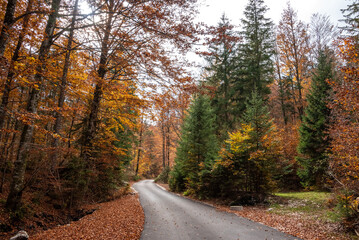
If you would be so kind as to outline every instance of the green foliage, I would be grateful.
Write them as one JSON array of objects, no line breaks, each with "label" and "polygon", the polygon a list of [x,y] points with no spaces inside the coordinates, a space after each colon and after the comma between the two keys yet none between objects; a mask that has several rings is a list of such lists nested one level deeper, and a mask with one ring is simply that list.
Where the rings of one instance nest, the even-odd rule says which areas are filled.
[{"label": "green foliage", "polygon": [[194,100],[190,107],[188,116],[186,117],[182,127],[182,132],[176,154],[175,165],[170,174],[170,188],[175,191],[182,191],[187,189],[196,194],[200,194],[201,186],[206,184],[202,182],[202,174],[210,170],[217,155],[218,149],[214,126],[214,116],[207,96],[202,95],[198,95]]},{"label": "green foliage", "polygon": [[186,189],[185,180],[185,176],[182,171],[181,162],[177,161],[174,167],[170,173],[168,182],[171,190],[177,192],[181,192],[185,190]]},{"label": "green foliage", "polygon": [[225,141],[228,145],[221,151],[219,160],[217,160],[213,170],[213,183],[216,188],[214,193],[222,197],[227,197],[236,194],[241,194],[246,192],[257,193],[266,193],[274,188],[273,174],[275,167],[275,160],[279,157],[280,151],[277,138],[275,134],[274,128],[267,109],[261,97],[255,91],[247,104],[247,110],[244,114],[243,123],[240,129],[230,135],[229,140]]},{"label": "green foliage", "polygon": [[169,166],[166,166],[160,174],[160,175],[157,176],[155,180],[155,182],[166,183],[167,185],[169,178],[169,174],[171,170]]},{"label": "green foliage", "polygon": [[238,70],[238,65],[236,60],[236,56],[238,44],[238,37],[228,19],[223,15],[217,27],[212,31],[213,37],[209,46],[209,54],[206,55],[206,59],[208,63],[206,69],[209,75],[206,79],[206,84],[214,89],[214,95],[210,102],[216,116],[216,133],[220,140],[225,140],[227,137],[227,131],[232,130],[236,119],[233,115],[235,111],[235,105],[233,99],[235,93],[233,87]]},{"label": "green foliage", "polygon": [[88,173],[85,169],[85,164],[82,158],[76,157],[77,156],[72,156],[69,161],[64,168],[60,169],[59,172],[61,179],[63,179],[65,189],[68,191],[65,194],[65,198],[68,202],[65,203],[70,206],[82,197],[87,190],[88,183],[86,177]]},{"label": "green foliage", "polygon": [[295,163],[292,163],[288,160],[281,156],[280,163],[279,161],[276,165],[276,170],[273,176],[279,190],[284,191],[297,191],[301,189],[302,189],[302,185],[300,183],[300,179],[297,173],[297,168]]},{"label": "green foliage", "polygon": [[132,153],[134,134],[133,130],[126,126],[121,126],[121,128],[117,129],[117,131],[114,129],[111,130],[115,132],[116,137],[116,141],[112,143],[115,147],[121,150],[122,154],[118,156],[123,165],[128,165],[132,159]]},{"label": "green foliage", "polygon": [[273,80],[273,68],[272,57],[274,53],[274,46],[273,23],[270,19],[265,17],[268,7],[265,5],[263,0],[249,0],[244,12],[245,18],[241,20],[243,28],[241,35],[243,39],[243,42],[240,46],[238,60],[237,64],[241,66],[241,70],[239,73],[239,81],[236,81],[235,87],[236,91],[240,93],[238,101],[238,110],[243,111],[245,110],[245,101],[253,91],[257,91],[260,96],[266,100],[270,92],[269,85]]},{"label": "green foliage", "polygon": [[246,110],[243,116],[243,122],[252,126],[253,130],[250,136],[255,145],[257,151],[262,147],[265,142],[262,141],[265,136],[273,130],[273,122],[271,118],[267,107],[263,99],[256,90],[253,91],[251,96],[246,103]]},{"label": "green foliage", "polygon": [[137,181],[141,180],[141,177],[138,175],[133,175],[132,178],[132,180],[137,182]]},{"label": "green foliage", "polygon": [[91,193],[94,197],[95,200],[101,200],[105,199],[110,196],[115,192],[122,183],[122,172],[121,165],[116,165],[102,163],[97,165],[97,169],[91,172],[94,177],[90,180],[89,186]]},{"label": "green foliage", "polygon": [[346,24],[343,28],[356,38],[356,41],[358,41],[359,37],[359,21],[358,17],[359,9],[359,4],[357,0],[353,0],[351,4],[348,4],[347,8],[341,10],[345,19],[344,20]]},{"label": "green foliage", "polygon": [[298,152],[300,155],[297,159],[302,168],[298,172],[298,173],[302,180],[302,184],[307,187],[314,186],[321,188],[325,185],[327,177],[328,159],[328,149],[330,146],[329,131],[329,122],[330,110],[328,106],[329,99],[331,88],[327,80],[333,79],[332,61],[326,53],[321,52],[318,61],[318,65],[315,73],[312,79],[312,84],[307,99],[308,105],[305,111],[302,123],[299,130],[300,136],[300,140],[298,148]]},{"label": "green foliage", "polygon": [[352,230],[357,228],[358,221],[359,217],[359,198],[355,193],[346,191],[342,191],[341,193],[337,194],[337,202],[336,209],[339,214],[339,216],[342,221],[347,229]]},{"label": "green foliage", "polygon": [[83,159],[79,157],[73,156],[67,164],[59,171],[60,177],[64,182],[63,186],[66,191],[64,191],[64,199],[66,199],[65,205],[70,207],[87,198],[90,198],[96,200],[103,200],[114,193],[122,183],[123,174],[122,173],[122,164],[118,162],[114,158],[113,162],[106,162],[99,158],[95,169],[89,169]]}]

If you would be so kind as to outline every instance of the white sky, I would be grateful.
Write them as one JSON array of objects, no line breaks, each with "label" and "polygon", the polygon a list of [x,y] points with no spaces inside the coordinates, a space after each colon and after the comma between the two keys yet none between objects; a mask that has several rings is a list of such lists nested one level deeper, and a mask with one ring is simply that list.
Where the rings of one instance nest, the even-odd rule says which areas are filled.
[{"label": "white sky", "polygon": [[[198,20],[209,25],[217,25],[222,14],[225,13],[227,17],[231,20],[232,24],[239,24],[242,17],[243,19],[243,12],[249,0],[200,0],[204,3],[200,10]],[[318,12],[322,14],[325,14],[330,16],[332,23],[337,24],[339,19],[342,19],[342,14],[340,9],[344,9],[353,1],[347,0],[290,0],[291,5],[298,13],[299,20],[309,23],[311,15]],[[266,16],[271,18],[275,24],[278,24],[283,10],[287,5],[288,0],[264,0],[265,4],[270,8]]]}]

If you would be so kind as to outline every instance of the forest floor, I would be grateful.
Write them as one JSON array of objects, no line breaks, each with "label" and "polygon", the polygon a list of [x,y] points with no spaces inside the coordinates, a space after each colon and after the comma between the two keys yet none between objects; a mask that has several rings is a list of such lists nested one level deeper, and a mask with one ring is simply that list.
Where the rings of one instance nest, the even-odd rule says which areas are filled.
[{"label": "forest floor", "polygon": [[4,210],[5,198],[6,194],[0,194],[0,239],[8,239],[16,234],[20,230],[25,230],[29,235],[31,239],[38,240],[47,239],[60,240],[81,239],[85,240],[90,239],[104,239],[102,240],[118,239],[135,240],[140,238],[144,223],[144,214],[137,195],[133,193],[123,194],[112,200],[107,202],[90,204],[85,205],[78,209],[71,212],[66,211],[56,210],[52,205],[45,202],[36,203],[30,202],[33,197],[31,194],[25,194],[24,199],[26,208],[26,212],[21,221],[14,223],[9,223],[9,213]]},{"label": "forest floor", "polygon": [[[281,194],[283,195],[278,194],[270,199],[270,204],[265,206],[244,206],[243,211],[237,211],[231,210],[229,206],[224,201],[216,200],[200,200],[215,207],[219,210],[233,213],[237,215],[274,228],[280,231],[287,233],[305,240],[327,240],[331,239],[336,240],[342,240],[359,239],[358,237],[346,232],[339,222],[324,216],[323,212],[328,210],[324,203],[324,196],[316,194],[311,197],[306,194]],[[169,190],[168,184],[161,184],[157,183],[167,190]],[[192,200],[199,201],[198,199],[191,198]]]}]

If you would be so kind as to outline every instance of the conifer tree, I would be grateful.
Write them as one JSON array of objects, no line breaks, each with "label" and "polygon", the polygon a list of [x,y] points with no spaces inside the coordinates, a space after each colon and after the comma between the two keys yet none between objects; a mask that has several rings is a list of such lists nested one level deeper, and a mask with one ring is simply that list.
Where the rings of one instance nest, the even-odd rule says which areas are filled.
[{"label": "conifer tree", "polygon": [[243,116],[241,128],[230,134],[229,139],[225,142],[229,144],[226,149],[222,149],[220,153],[220,157],[213,168],[214,184],[213,188],[217,188],[215,195],[227,196],[239,194],[246,192],[263,194],[269,192],[274,185],[273,177],[275,166],[274,162],[279,156],[279,143],[274,130],[274,126],[270,117],[269,112],[262,97],[257,94],[254,90],[251,97],[247,102],[246,111]]},{"label": "conifer tree", "polygon": [[333,79],[332,62],[327,53],[321,52],[319,56],[317,69],[313,77],[310,91],[307,97],[308,106],[303,117],[303,121],[299,130],[300,136],[298,151],[301,156],[297,158],[302,168],[298,172],[304,186],[313,186],[322,187],[325,182],[325,179],[328,166],[328,159],[327,152],[330,145],[329,132],[329,120],[330,110],[328,106],[329,97],[331,89],[328,80]]},{"label": "conifer tree", "polygon": [[358,41],[359,35],[359,16],[358,18],[359,10],[359,1],[357,0],[352,0],[352,3],[348,5],[346,9],[343,9],[341,10],[345,19],[343,21],[347,24],[342,28],[345,30],[350,34],[348,35],[354,36],[356,40],[357,41]]},{"label": "conifer tree", "polygon": [[271,118],[267,107],[264,101],[257,91],[253,91],[250,99],[246,103],[246,111],[243,115],[243,123],[250,124],[253,129],[251,136],[251,140],[254,144],[256,149],[257,150],[261,149],[261,139],[272,130],[273,122]]},{"label": "conifer tree", "polygon": [[222,141],[227,138],[227,131],[233,130],[233,124],[236,118],[233,116],[234,108],[234,104],[232,99],[234,94],[233,89],[233,83],[235,80],[237,72],[236,57],[237,47],[239,39],[235,32],[233,31],[234,27],[224,15],[223,15],[217,27],[213,28],[211,32],[212,37],[209,44],[209,52],[205,54],[208,65],[206,69],[209,75],[206,80],[207,85],[214,88],[214,96],[211,100],[211,105],[217,117],[216,119],[217,125],[216,133]]},{"label": "conifer tree", "polygon": [[242,22],[243,30],[241,33],[244,41],[240,48],[238,63],[241,66],[240,77],[236,85],[236,91],[240,93],[239,106],[239,110],[243,111],[245,108],[245,99],[251,97],[250,95],[255,89],[262,98],[265,100],[270,92],[269,85],[273,80],[272,74],[274,69],[273,64],[271,59],[274,53],[274,46],[273,23],[270,19],[265,17],[266,12],[268,11],[268,7],[265,5],[263,0],[250,0],[244,11],[245,18],[241,20]]},{"label": "conifer tree", "polygon": [[249,180],[248,184],[248,190],[256,192],[267,192],[271,189],[273,182],[272,180],[274,165],[273,161],[278,157],[278,145],[275,139],[273,122],[270,116],[270,113],[263,99],[255,89],[252,93],[252,97],[246,101],[246,110],[243,116],[243,123],[251,126],[252,130],[248,132],[249,136],[249,140],[251,147],[248,149],[249,153],[249,159],[246,160],[252,165],[247,171]]},{"label": "conifer tree", "polygon": [[194,100],[190,107],[188,116],[186,117],[182,127],[182,132],[180,141],[177,149],[174,168],[171,173],[170,185],[171,189],[178,191],[189,190],[190,194],[198,193],[201,182],[201,174],[210,170],[217,155],[218,150],[214,124],[215,117],[211,108],[209,98],[203,95],[198,95]]}]

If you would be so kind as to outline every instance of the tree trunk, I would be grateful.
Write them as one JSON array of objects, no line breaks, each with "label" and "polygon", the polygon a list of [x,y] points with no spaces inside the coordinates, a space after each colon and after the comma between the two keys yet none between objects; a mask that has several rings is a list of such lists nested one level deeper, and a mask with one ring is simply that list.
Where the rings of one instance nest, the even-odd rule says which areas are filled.
[{"label": "tree trunk", "polygon": [[8,0],[6,8],[6,11],[3,23],[3,26],[1,30],[0,37],[0,57],[4,56],[5,51],[9,38],[9,32],[11,29],[12,25],[14,22],[14,16],[16,8],[17,0]]},{"label": "tree trunk", "polygon": [[135,173],[136,177],[138,175],[139,167],[140,157],[141,153],[142,141],[143,130],[142,121],[141,124],[139,138],[139,143],[137,156],[137,160]]},{"label": "tree trunk", "polygon": [[[12,181],[9,194],[7,198],[6,207],[14,211],[20,207],[22,197],[22,193],[24,189],[24,180],[26,165],[26,161],[27,155],[33,134],[33,127],[30,123],[25,125],[22,131],[18,150],[18,154],[14,163],[14,168],[12,177]],[[33,114],[37,113],[38,104],[41,90],[43,82],[43,77],[42,75],[45,70],[46,61],[48,53],[50,49],[52,43],[52,39],[55,27],[61,0],[53,0],[51,7],[51,13],[49,16],[45,30],[44,40],[42,42],[39,52],[39,64],[37,68],[37,72],[34,77],[35,82],[38,84],[39,88],[35,88],[31,89],[29,98],[26,109],[28,113]]]},{"label": "tree trunk", "polygon": [[165,169],[166,165],[166,136],[165,131],[164,124],[163,122],[161,127],[162,139],[162,161],[163,169]]},{"label": "tree trunk", "polygon": [[169,168],[170,164],[170,128],[171,127],[167,126],[167,136],[166,143],[167,147],[166,145],[167,155],[167,165]]},{"label": "tree trunk", "polygon": [[[29,23],[30,15],[27,15],[24,19],[22,29],[20,34],[18,40],[15,50],[12,57],[9,70],[5,81],[4,86],[1,104],[0,107],[0,129],[4,128],[4,125],[7,113],[7,106],[8,106],[11,87],[12,82],[15,75],[14,64],[18,61],[19,57],[20,50],[22,46],[24,39]],[[30,12],[31,10],[33,0],[29,0],[28,3],[27,7],[26,12]],[[2,134],[0,131],[0,143],[2,139]]]},{"label": "tree trunk", "polygon": [[280,95],[280,100],[281,108],[284,124],[286,127],[287,123],[287,119],[285,106],[284,91],[283,80],[281,76],[281,72],[279,60],[277,54],[276,56],[276,66],[277,70],[279,87]]},{"label": "tree trunk", "polygon": [[109,4],[109,9],[108,18],[106,22],[106,27],[103,38],[101,46],[101,52],[99,66],[97,73],[98,77],[94,93],[94,96],[91,102],[90,108],[90,112],[88,122],[83,134],[83,148],[81,154],[81,156],[86,164],[86,168],[89,169],[93,168],[92,163],[93,161],[91,160],[93,156],[92,149],[93,145],[93,141],[96,135],[98,127],[98,117],[100,109],[100,105],[103,95],[103,89],[104,79],[107,72],[107,68],[106,66],[108,59],[109,43],[109,39],[111,34],[114,2],[115,1],[111,0]]},{"label": "tree trunk", "polygon": [[[72,50],[72,41],[73,43],[75,25],[77,12],[78,12],[78,0],[76,0],[74,6],[73,15],[71,23],[69,36],[67,46],[64,65],[61,80],[59,96],[58,103],[58,109],[55,113],[54,134],[59,135],[61,134],[63,115],[62,117],[61,111],[63,108],[65,98],[68,72],[70,65],[70,58]],[[59,155],[58,147],[59,143],[59,139],[56,137],[53,138],[52,146],[54,149],[54,153],[51,157],[51,171],[54,171]]]}]

